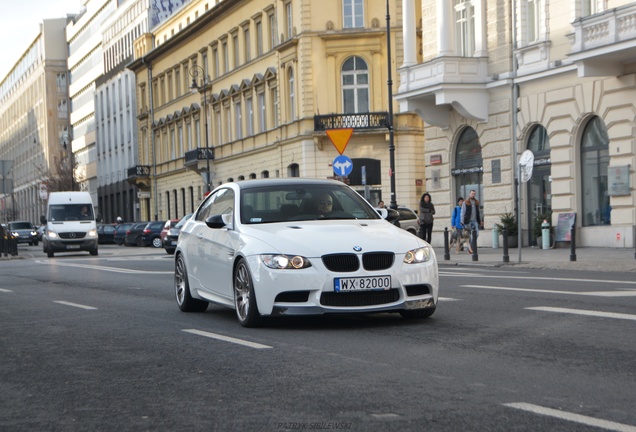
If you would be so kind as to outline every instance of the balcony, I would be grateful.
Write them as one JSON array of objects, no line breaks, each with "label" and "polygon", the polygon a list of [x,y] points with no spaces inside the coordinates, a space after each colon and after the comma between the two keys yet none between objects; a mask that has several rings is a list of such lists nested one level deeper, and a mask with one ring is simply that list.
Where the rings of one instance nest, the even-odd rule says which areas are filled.
[{"label": "balcony", "polygon": [[144,165],[138,165],[127,169],[127,180],[129,184],[136,186],[140,189],[145,191],[150,189],[150,166]]},{"label": "balcony", "polygon": [[574,33],[570,35],[572,47],[569,57],[577,66],[578,77],[609,76],[618,76],[623,74],[627,64],[636,61],[636,4],[632,4],[617,8],[579,19],[573,22]]},{"label": "balcony", "polygon": [[444,128],[449,126],[451,109],[455,110],[465,118],[480,121],[488,121],[488,109],[489,95],[486,84],[491,81],[488,75],[487,57],[457,57],[445,56],[427,62],[399,69],[401,84],[395,98],[399,103],[401,112],[415,112],[428,124]]},{"label": "balcony", "polygon": [[214,149],[209,147],[207,148],[199,148],[185,152],[184,157],[184,165],[186,169],[196,171],[197,173],[206,172],[208,171],[208,167],[209,161],[214,161]]}]

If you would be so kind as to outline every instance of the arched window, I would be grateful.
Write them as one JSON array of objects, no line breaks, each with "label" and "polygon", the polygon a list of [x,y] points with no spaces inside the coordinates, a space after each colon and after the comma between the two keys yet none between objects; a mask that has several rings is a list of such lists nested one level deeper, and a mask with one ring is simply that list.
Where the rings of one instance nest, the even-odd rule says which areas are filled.
[{"label": "arched window", "polygon": [[462,196],[464,199],[473,188],[477,194],[477,198],[483,203],[482,194],[482,182],[483,164],[481,151],[481,147],[478,136],[475,130],[470,127],[466,127],[460,134],[457,144],[455,156],[455,166],[450,173],[455,177],[456,187],[456,197]]},{"label": "arched window", "polygon": [[534,229],[536,224],[544,219],[550,218],[551,206],[551,170],[550,147],[547,131],[542,125],[535,125],[528,136],[527,148],[532,151],[534,158],[534,162],[532,176],[527,182],[528,226],[534,228],[528,232],[530,245],[535,243],[536,237]]},{"label": "arched window", "polygon": [[261,172],[261,178],[269,178],[269,171],[265,170]]},{"label": "arched window", "polygon": [[344,62],[341,72],[343,108],[343,113],[364,113],[369,112],[369,76],[367,63],[360,57],[354,56],[349,58]]},{"label": "arched window", "polygon": [[300,177],[299,169],[299,165],[295,163],[288,165],[287,171],[288,177]]},{"label": "arched window", "polygon": [[254,173],[250,173],[249,175],[249,179],[256,179],[256,174]]},{"label": "arched window", "polygon": [[581,140],[582,214],[582,226],[608,225],[611,223],[611,210],[608,189],[609,141],[607,130],[602,120],[598,117],[593,117],[584,128]]}]

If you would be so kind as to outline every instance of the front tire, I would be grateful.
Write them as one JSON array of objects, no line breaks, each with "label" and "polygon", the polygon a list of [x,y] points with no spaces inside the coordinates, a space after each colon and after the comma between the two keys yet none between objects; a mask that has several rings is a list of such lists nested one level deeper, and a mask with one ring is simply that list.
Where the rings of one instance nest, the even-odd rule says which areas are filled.
[{"label": "front tire", "polygon": [[89,251],[90,255],[95,256],[99,255],[98,254],[98,249],[96,248],[94,249]]},{"label": "front tire", "polygon": [[241,259],[237,264],[234,271],[233,285],[235,309],[238,320],[243,327],[257,327],[261,320],[257,305],[252,281],[249,269],[244,259]]},{"label": "front tire", "polygon": [[175,251],[175,249],[173,248],[165,248],[166,253],[170,255],[174,255]]},{"label": "front tire", "polygon": [[208,302],[193,298],[190,292],[186,266],[182,255],[179,255],[175,263],[175,271],[174,282],[176,298],[179,309],[184,312],[202,312],[206,310],[208,306]]},{"label": "front tire", "polygon": [[156,237],[152,239],[152,246],[155,248],[161,248],[162,246],[162,242],[160,237]]},{"label": "front tire", "polygon": [[54,257],[54,253],[50,247],[51,246],[47,247],[46,251],[47,255],[48,258],[52,258]]}]

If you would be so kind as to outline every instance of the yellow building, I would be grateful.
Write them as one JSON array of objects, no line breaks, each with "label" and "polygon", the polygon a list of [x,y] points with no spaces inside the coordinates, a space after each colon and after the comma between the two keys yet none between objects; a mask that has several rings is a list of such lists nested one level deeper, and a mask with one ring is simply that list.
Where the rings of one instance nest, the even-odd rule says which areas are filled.
[{"label": "yellow building", "polygon": [[[136,73],[139,138],[139,165],[128,180],[144,189],[141,216],[160,220],[182,216],[194,210],[207,190],[227,181],[271,177],[334,177],[332,162],[339,154],[323,130],[315,126],[316,115],[333,115],[340,127],[358,126],[343,153],[353,160],[354,169],[347,181],[356,189],[365,192],[361,166],[365,166],[367,195],[372,203],[391,200],[389,147],[390,135],[388,126],[367,113],[385,113],[389,110],[387,50],[387,10],[384,2],[344,0],[302,1],[262,0],[224,0],[219,2],[194,1],[186,5],[170,19],[135,41],[135,61],[128,67]],[[395,201],[400,205],[415,207],[424,189],[424,149],[422,120],[413,113],[395,114],[393,119],[395,150]],[[402,2],[390,2],[392,74],[395,80],[397,68],[402,62]]]}]

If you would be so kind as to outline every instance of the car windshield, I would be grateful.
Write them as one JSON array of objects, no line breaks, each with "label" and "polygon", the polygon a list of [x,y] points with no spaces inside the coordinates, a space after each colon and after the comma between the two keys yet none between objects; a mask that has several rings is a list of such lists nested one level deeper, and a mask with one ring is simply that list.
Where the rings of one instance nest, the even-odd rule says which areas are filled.
[{"label": "car windshield", "polygon": [[61,204],[57,205],[51,205],[49,210],[50,212],[50,221],[67,221],[88,220],[92,220],[94,219],[92,206],[85,204]]},{"label": "car windshield", "polygon": [[34,229],[33,225],[29,222],[11,222],[10,225],[11,229],[15,230],[28,229]]},{"label": "car windshield", "polygon": [[358,193],[343,185],[316,184],[299,186],[287,185],[256,187],[243,190],[241,197],[241,223],[250,224],[322,219],[380,219],[379,214]]}]

